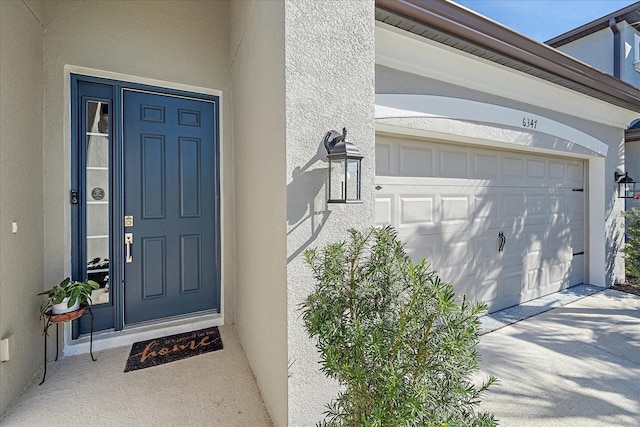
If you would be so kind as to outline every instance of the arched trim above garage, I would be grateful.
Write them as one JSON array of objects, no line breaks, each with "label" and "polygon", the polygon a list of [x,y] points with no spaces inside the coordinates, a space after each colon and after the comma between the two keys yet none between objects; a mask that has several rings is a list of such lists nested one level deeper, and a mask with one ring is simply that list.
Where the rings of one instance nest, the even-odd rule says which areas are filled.
[{"label": "arched trim above garage", "polygon": [[[448,119],[487,124],[505,126],[510,129],[523,131],[530,135],[540,133],[554,137],[552,146],[540,147],[590,156],[605,157],[608,150],[607,144],[579,130],[545,117],[524,111],[465,99],[430,95],[402,94],[377,94],[375,116],[377,123],[409,128],[420,128],[420,120],[427,118]],[[535,147],[535,137],[515,143]]]}]

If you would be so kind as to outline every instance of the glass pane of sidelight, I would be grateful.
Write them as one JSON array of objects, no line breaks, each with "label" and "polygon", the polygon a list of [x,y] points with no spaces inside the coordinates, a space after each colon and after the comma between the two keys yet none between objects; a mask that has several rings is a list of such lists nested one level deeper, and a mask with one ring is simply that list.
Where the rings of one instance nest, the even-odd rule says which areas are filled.
[{"label": "glass pane of sidelight", "polygon": [[109,110],[107,102],[87,101],[86,130],[86,204],[85,208],[86,216],[86,244],[87,266],[87,278],[100,284],[100,289],[93,292],[92,299],[93,304],[109,303],[110,299],[109,278],[109,254],[110,242],[109,231],[110,217],[109,194],[109,141]]}]

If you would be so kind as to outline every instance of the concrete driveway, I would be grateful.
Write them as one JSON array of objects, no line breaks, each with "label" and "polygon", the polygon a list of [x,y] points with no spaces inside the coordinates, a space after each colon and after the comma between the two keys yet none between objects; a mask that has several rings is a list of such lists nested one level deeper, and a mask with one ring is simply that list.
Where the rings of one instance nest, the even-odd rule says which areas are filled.
[{"label": "concrete driveway", "polygon": [[481,375],[495,375],[501,382],[490,389],[483,400],[482,409],[494,413],[502,426],[516,427],[521,426],[640,426],[640,297],[608,289],[483,335],[480,341],[482,364]]}]

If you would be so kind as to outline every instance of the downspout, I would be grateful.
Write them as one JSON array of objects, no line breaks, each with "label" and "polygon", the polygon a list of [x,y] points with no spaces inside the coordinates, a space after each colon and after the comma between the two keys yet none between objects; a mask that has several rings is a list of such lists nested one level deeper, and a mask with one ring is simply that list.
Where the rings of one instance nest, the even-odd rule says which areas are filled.
[{"label": "downspout", "polygon": [[620,79],[620,60],[621,44],[621,40],[620,31],[617,25],[616,19],[612,17],[609,21],[609,26],[614,34],[613,59],[614,70],[613,74],[616,78]]}]

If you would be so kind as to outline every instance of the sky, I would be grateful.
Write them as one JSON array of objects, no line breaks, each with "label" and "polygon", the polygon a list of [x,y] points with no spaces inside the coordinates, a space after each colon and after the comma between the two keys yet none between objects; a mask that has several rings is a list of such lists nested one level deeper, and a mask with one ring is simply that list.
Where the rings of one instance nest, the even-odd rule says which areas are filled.
[{"label": "sky", "polygon": [[634,3],[634,0],[454,0],[455,2],[541,42],[543,42],[577,27],[609,14]]}]

